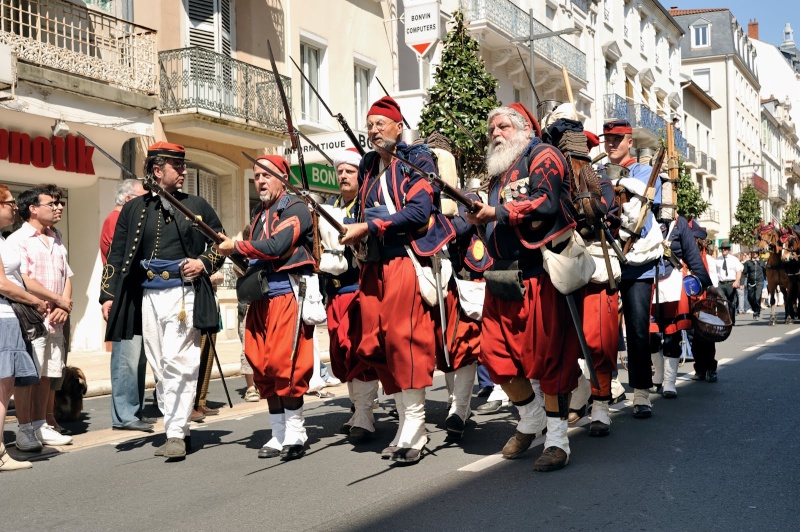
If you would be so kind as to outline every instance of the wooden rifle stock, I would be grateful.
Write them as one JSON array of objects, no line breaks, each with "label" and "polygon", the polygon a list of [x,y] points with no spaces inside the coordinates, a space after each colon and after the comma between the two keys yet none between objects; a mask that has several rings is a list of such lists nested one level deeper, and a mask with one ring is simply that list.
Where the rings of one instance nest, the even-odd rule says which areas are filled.
[{"label": "wooden rifle stock", "polygon": [[661,170],[666,152],[663,146],[660,147],[653,160],[652,168],[645,192],[645,204],[641,206],[640,214],[631,236],[625,243],[623,251],[626,255],[629,252],[634,244],[634,240],[638,238],[645,224],[647,216],[653,203],[655,196],[655,185]]}]

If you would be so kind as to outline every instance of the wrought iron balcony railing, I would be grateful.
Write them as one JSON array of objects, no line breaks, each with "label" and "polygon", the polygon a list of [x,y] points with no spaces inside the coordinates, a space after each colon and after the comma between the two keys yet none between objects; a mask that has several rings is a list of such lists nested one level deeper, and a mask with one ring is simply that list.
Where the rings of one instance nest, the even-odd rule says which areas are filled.
[{"label": "wrought iron balcony railing", "polygon": [[[616,94],[607,94],[605,97],[605,117],[609,118],[626,119],[631,123],[632,127],[645,129],[661,139],[665,136],[667,123],[665,119],[653,112],[650,108],[643,104],[633,104],[629,102],[624,98]],[[676,149],[685,156],[688,144],[678,129],[675,133]]]},{"label": "wrought iron balcony railing", "polygon": [[762,199],[766,199],[769,195],[769,185],[767,181],[763,178],[757,174],[753,173],[750,177],[743,177],[741,180],[741,189],[745,188],[747,186],[753,186],[753,187],[757,193]]},{"label": "wrought iron balcony railing", "polygon": [[687,152],[687,156],[686,157],[685,162],[693,164],[696,164],[696,157],[695,148],[692,144],[688,144]]},{"label": "wrought iron balcony railing", "polygon": [[628,120],[633,126],[633,118],[631,115],[631,104],[624,98],[615,94],[607,94],[605,97],[605,117]]},{"label": "wrought iron balcony railing", "polygon": [[681,155],[685,157],[687,153],[688,146],[688,142],[682,134],[681,129],[674,128],[673,130],[674,132],[675,148]]},{"label": "wrought iron balcony railing", "polygon": [[713,175],[717,175],[716,173],[717,167],[715,158],[711,157],[709,157],[709,173]]},{"label": "wrought iron balcony railing", "polygon": [[699,219],[702,223],[704,221],[711,222],[719,222],[719,211],[710,207],[708,207],[704,212],[700,214]]},{"label": "wrought iron balcony railing", "polygon": [[699,150],[698,155],[698,166],[699,168],[704,170],[708,170],[708,157],[706,153]]},{"label": "wrought iron balcony railing", "polygon": [[786,188],[782,186],[778,185],[772,185],[770,188],[769,198],[775,202],[788,203],[788,194]]},{"label": "wrought iron balcony railing", "polygon": [[9,45],[19,60],[99,81],[146,94],[155,94],[156,84],[156,35],[155,31],[71,2],[60,0],[0,0],[0,42]]},{"label": "wrought iron balcony railing", "polygon": [[[276,131],[285,130],[285,123],[281,117],[282,105],[273,73],[227,56],[196,47],[163,51],[158,54],[160,66],[160,89],[162,113],[200,112],[211,113],[222,118],[231,120],[238,119],[249,125]],[[281,80],[287,95],[291,95],[291,79],[281,75]]]},{"label": "wrought iron balcony railing", "polygon": [[[530,17],[528,13],[517,6],[509,0],[461,0],[461,5],[468,14],[472,23],[483,20],[490,23],[505,33],[511,38],[528,38],[530,30]],[[587,80],[586,67],[586,55],[577,48],[559,36],[532,41],[535,52],[559,65],[566,67],[568,71],[583,80]],[[552,30],[534,18],[533,23],[534,35]]]},{"label": "wrought iron balcony railing", "polygon": [[635,127],[639,127],[647,130],[659,136],[666,134],[666,120],[659,116],[644,104],[634,104],[633,109],[636,124]]}]

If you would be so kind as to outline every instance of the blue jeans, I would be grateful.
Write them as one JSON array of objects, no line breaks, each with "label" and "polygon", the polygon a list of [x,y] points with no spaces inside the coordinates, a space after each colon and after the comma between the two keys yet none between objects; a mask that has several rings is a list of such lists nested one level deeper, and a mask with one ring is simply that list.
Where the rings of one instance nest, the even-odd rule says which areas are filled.
[{"label": "blue jeans", "polygon": [[111,409],[112,425],[117,427],[125,425],[140,419],[144,405],[144,397],[146,366],[146,360],[142,336],[136,335],[131,339],[112,343],[112,348],[110,365],[112,392],[112,404]]},{"label": "blue jeans", "polygon": [[492,387],[494,386],[494,383],[492,382],[487,369],[483,365],[479,364],[478,366],[477,373],[479,388]]}]

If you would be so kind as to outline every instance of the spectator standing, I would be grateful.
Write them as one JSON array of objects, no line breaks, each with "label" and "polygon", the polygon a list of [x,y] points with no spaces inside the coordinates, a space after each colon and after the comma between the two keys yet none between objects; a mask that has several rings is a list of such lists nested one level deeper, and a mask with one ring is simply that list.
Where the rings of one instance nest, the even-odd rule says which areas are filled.
[{"label": "spectator standing", "polygon": [[764,262],[759,256],[757,249],[753,249],[750,254],[750,258],[744,263],[743,268],[742,277],[744,280],[743,285],[745,286],[747,299],[753,313],[753,318],[756,322],[760,318],[761,302],[761,297],[766,274],[766,267]]},{"label": "spectator standing", "polygon": [[719,291],[724,295],[728,302],[733,325],[735,325],[738,302],[738,297],[737,290],[740,284],[743,267],[738,258],[730,253],[731,245],[727,239],[720,244],[721,256],[717,258],[716,265],[719,282]]}]

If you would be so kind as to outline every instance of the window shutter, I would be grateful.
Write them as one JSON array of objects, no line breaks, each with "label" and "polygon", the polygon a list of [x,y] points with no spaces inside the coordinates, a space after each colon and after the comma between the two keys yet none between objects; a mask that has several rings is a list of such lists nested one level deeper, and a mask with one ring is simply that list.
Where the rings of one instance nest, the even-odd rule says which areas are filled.
[{"label": "window shutter", "polygon": [[181,190],[187,194],[193,195],[197,195],[197,191],[198,169],[194,168],[187,168],[187,173]]},{"label": "window shutter", "polygon": [[219,211],[219,195],[218,191],[219,187],[219,181],[217,176],[203,170],[199,170],[199,195],[204,198],[215,211]]}]

